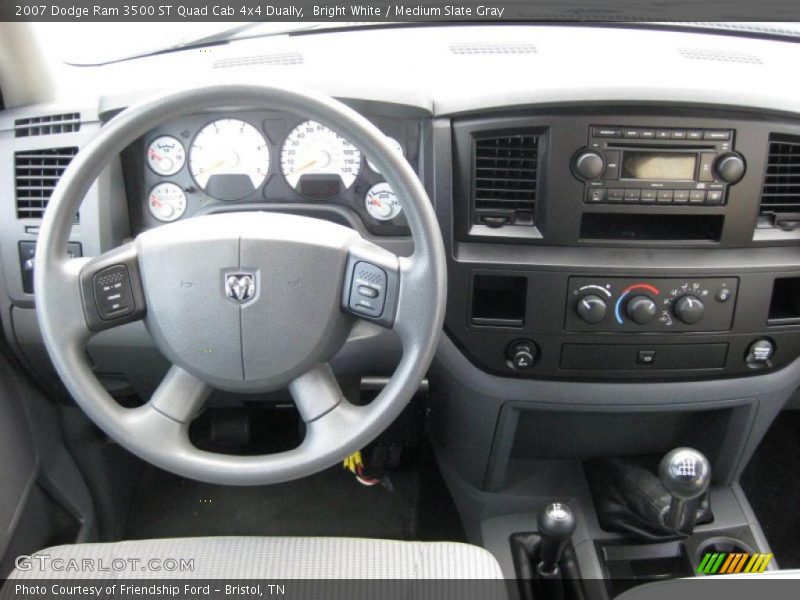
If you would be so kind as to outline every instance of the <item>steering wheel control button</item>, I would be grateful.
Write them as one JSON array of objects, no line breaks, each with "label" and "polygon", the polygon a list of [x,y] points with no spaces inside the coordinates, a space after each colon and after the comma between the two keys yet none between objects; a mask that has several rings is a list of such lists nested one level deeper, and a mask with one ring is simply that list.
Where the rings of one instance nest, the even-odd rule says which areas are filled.
[{"label": "steering wheel control button", "polygon": [[770,361],[774,355],[775,349],[775,344],[770,340],[766,339],[762,339],[754,342],[749,346],[745,357],[745,361],[747,365],[753,368],[761,368],[769,366]]},{"label": "steering wheel control button", "polygon": [[351,285],[349,307],[355,313],[377,318],[382,315],[386,299],[387,274],[384,270],[367,262],[361,261],[354,265]]},{"label": "steering wheel control button", "polygon": [[508,357],[512,365],[515,369],[522,370],[526,369],[532,366],[537,356],[537,350],[536,346],[532,341],[526,340],[513,341],[509,347],[508,352]]},{"label": "steering wheel control button", "polygon": [[102,270],[93,276],[93,287],[98,314],[101,320],[110,320],[131,314],[134,310],[134,302],[129,271],[125,265],[115,265]]}]

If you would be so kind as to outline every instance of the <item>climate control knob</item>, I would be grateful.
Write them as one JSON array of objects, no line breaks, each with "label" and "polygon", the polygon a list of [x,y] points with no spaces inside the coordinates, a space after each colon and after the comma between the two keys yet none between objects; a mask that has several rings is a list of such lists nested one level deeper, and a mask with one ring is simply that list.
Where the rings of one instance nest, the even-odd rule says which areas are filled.
[{"label": "climate control knob", "polygon": [[720,157],[715,163],[714,168],[717,176],[723,181],[730,184],[736,183],[743,177],[745,170],[745,163],[740,155],[733,153],[728,153]]},{"label": "climate control knob", "polygon": [[657,307],[653,299],[645,295],[638,295],[631,298],[626,305],[626,313],[629,318],[640,325],[650,322],[655,316],[657,311]]},{"label": "climate control knob", "polygon": [[595,294],[589,294],[579,298],[576,308],[576,312],[582,320],[590,324],[598,324],[605,318],[607,307],[605,300],[601,297]]},{"label": "climate control knob", "polygon": [[692,295],[684,295],[676,300],[674,306],[673,311],[676,317],[681,321],[687,324],[691,325],[700,321],[704,314],[704,304],[700,299]]},{"label": "climate control knob", "polygon": [[605,168],[605,162],[603,156],[596,152],[587,150],[578,154],[574,162],[574,170],[578,176],[586,180],[596,179],[601,176]]}]

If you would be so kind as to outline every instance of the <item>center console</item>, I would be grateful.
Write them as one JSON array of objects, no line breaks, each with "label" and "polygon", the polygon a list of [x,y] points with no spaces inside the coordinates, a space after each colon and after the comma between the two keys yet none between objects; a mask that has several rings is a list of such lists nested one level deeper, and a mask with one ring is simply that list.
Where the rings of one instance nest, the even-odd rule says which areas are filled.
[{"label": "center console", "polygon": [[440,146],[454,156],[450,207],[440,206],[445,223],[452,223],[449,303],[445,327],[453,340],[474,364],[486,372],[510,377],[581,380],[624,379],[661,380],[727,377],[767,372],[786,365],[800,355],[800,203],[800,159],[793,144],[800,141],[800,128],[794,124],[735,111],[700,111],[677,107],[655,111],[646,107],[568,107],[533,116],[514,115],[453,120],[451,138]]}]

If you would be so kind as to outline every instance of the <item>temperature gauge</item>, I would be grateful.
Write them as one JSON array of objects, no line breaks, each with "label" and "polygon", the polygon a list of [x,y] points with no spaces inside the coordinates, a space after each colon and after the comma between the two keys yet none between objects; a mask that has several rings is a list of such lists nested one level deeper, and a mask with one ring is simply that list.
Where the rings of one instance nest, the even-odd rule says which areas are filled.
[{"label": "temperature gauge", "polygon": [[150,143],[147,153],[147,162],[151,169],[156,173],[162,176],[170,176],[175,174],[184,166],[186,159],[185,151],[183,146],[180,141],[171,136],[161,136]]},{"label": "temperature gauge", "polygon": [[171,183],[162,183],[157,185],[151,190],[148,200],[148,207],[150,212],[153,217],[163,222],[169,222],[177,220],[185,213],[187,206],[187,198],[182,188],[175,184]]},{"label": "temperature gauge", "polygon": [[382,182],[371,187],[366,194],[365,199],[365,206],[370,216],[380,221],[389,221],[394,219],[402,213],[402,207],[396,195],[391,188],[388,183]]}]

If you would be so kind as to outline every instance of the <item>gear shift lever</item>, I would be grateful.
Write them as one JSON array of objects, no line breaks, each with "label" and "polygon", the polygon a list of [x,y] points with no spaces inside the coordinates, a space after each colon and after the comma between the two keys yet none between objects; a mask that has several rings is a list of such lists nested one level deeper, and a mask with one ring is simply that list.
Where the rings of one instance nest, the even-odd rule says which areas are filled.
[{"label": "gear shift lever", "polygon": [[706,492],[710,483],[711,468],[708,459],[699,451],[686,447],[681,447],[673,450],[666,454],[661,461],[659,469],[659,476],[663,486],[671,496],[671,502],[663,518],[665,526],[669,529],[678,533],[691,534],[695,524],[697,508],[696,500]]},{"label": "gear shift lever", "polygon": [[538,528],[541,535],[540,554],[540,561],[537,566],[537,573],[543,577],[558,577],[558,565],[563,555],[565,548],[576,528],[575,518],[568,505],[561,503],[551,503],[540,512],[537,519]]}]

